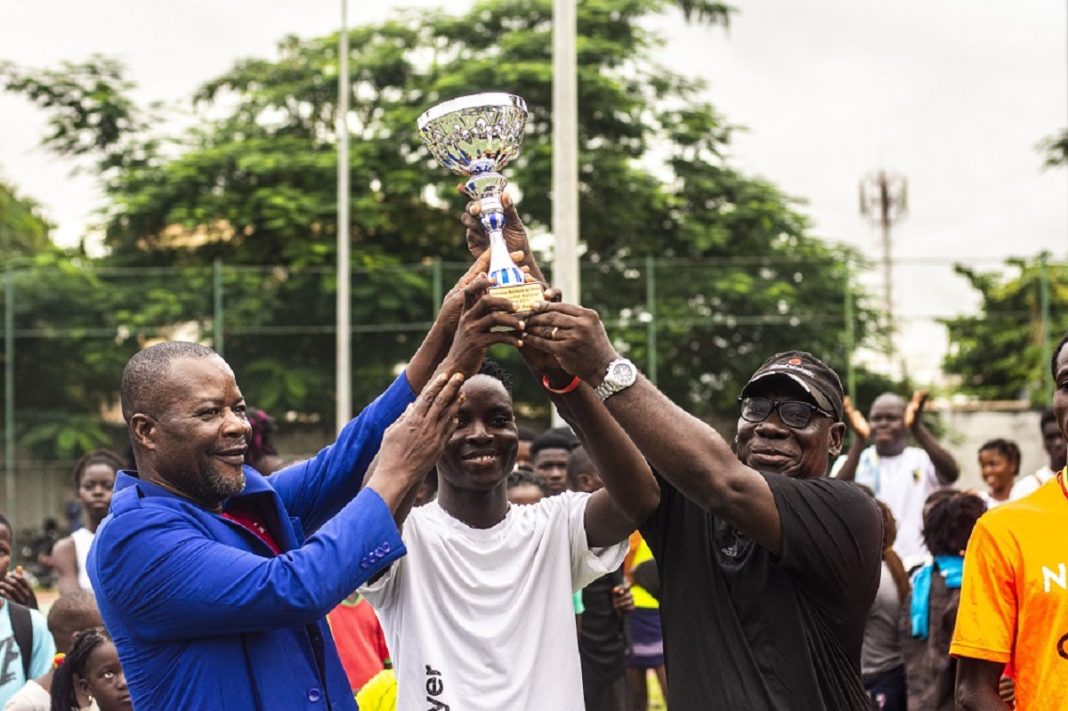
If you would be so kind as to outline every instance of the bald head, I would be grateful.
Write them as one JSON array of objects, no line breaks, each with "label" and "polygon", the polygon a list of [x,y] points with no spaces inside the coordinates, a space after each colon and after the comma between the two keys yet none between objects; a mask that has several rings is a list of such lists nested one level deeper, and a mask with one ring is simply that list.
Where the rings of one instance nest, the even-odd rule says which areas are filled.
[{"label": "bald head", "polygon": [[890,409],[898,409],[904,414],[907,404],[904,398],[894,393],[887,392],[878,396],[873,402],[872,407],[872,412],[878,407]]},{"label": "bald head", "polygon": [[67,653],[72,645],[74,635],[83,630],[101,626],[103,622],[95,601],[94,595],[91,591],[79,590],[60,597],[52,604],[47,617],[48,628],[54,639],[57,651]]},{"label": "bald head", "polygon": [[158,414],[164,407],[169,390],[161,386],[169,373],[172,365],[176,360],[219,357],[212,349],[196,343],[176,341],[156,344],[136,353],[128,362],[123,370],[121,389],[121,404],[123,417],[128,424],[136,413]]}]

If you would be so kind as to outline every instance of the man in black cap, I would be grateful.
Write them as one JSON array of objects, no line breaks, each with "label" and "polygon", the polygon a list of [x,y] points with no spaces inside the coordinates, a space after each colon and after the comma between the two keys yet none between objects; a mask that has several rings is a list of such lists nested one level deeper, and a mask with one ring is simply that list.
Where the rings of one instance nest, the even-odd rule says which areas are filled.
[{"label": "man in black cap", "polygon": [[702,711],[719,708],[833,710],[871,709],[860,678],[859,659],[864,626],[879,580],[882,522],[873,500],[853,484],[825,478],[830,457],[839,453],[844,435],[842,386],[835,372],[808,352],[780,352],[762,365],[742,390],[735,452],[715,430],[677,407],[614,350],[596,313],[572,304],[542,303],[525,322],[522,350],[542,352],[527,359],[545,372],[543,382],[567,419],[581,432],[596,395],[657,472],[661,495],[659,507],[640,529],[655,555],[662,583],[661,604],[670,705],[673,711]]}]

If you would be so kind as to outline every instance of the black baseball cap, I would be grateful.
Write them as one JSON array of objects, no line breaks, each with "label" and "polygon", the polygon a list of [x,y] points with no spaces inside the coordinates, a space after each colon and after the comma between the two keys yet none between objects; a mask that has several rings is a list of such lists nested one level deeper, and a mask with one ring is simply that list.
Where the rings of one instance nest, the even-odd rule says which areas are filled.
[{"label": "black baseball cap", "polygon": [[759,367],[742,390],[742,397],[748,395],[756,383],[772,376],[785,376],[797,383],[809,394],[816,405],[834,414],[838,421],[843,420],[843,406],[844,390],[837,373],[822,361],[811,354],[803,351],[787,351],[772,356]]}]

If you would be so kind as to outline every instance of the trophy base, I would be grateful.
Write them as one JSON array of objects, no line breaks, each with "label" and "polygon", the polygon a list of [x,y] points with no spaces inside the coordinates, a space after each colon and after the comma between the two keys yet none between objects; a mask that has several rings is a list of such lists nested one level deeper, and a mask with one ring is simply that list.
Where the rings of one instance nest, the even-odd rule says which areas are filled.
[{"label": "trophy base", "polygon": [[[533,282],[522,284],[492,287],[488,290],[491,296],[509,299],[515,308],[517,314],[521,315],[533,311],[534,304],[545,299],[542,284]],[[494,327],[492,331],[510,331],[515,329],[504,327]]]}]

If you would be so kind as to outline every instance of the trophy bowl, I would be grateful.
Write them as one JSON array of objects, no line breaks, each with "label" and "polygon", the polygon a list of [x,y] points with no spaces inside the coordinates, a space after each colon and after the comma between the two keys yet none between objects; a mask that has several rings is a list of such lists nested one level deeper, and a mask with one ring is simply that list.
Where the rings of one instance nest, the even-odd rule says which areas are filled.
[{"label": "trophy bowl", "polygon": [[521,97],[504,93],[481,93],[457,98],[438,104],[422,114],[417,121],[420,138],[439,162],[454,173],[466,176],[490,170],[499,170],[517,156],[522,141],[527,115],[526,103]]},{"label": "trophy bowl", "polygon": [[419,137],[438,161],[452,172],[466,178],[463,187],[467,195],[481,204],[480,220],[490,240],[490,260],[489,275],[497,284],[490,290],[493,295],[510,299],[518,312],[523,313],[532,310],[533,304],[543,298],[541,284],[525,282],[524,274],[512,260],[503,238],[504,218],[501,197],[508,180],[498,171],[518,155],[527,118],[527,105],[520,96],[504,93],[481,93],[448,100],[433,107],[422,114],[417,121]]}]

